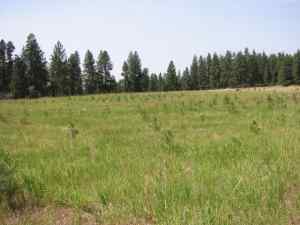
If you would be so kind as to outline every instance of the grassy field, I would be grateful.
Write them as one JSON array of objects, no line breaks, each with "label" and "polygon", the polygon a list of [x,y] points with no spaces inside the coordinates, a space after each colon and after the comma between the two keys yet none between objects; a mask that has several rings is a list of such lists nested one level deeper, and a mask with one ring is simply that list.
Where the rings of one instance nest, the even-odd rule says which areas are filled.
[{"label": "grassy field", "polygon": [[[56,224],[49,218],[55,214],[55,209],[73,209],[77,216],[83,212],[93,216],[96,224],[133,224],[198,225],[202,224],[225,225],[234,224],[253,225],[298,224],[300,213],[300,92],[296,89],[289,91],[273,90],[265,91],[259,89],[242,91],[178,92],[162,93],[101,95],[77,97],[45,98],[34,100],[9,100],[0,102],[0,149],[10,153],[16,168],[15,177],[39,210],[49,207],[47,221],[31,219],[28,210],[23,220],[6,220],[7,215],[12,215],[3,208],[0,212],[0,222],[26,225]],[[78,219],[73,219],[72,224],[84,224]]]}]

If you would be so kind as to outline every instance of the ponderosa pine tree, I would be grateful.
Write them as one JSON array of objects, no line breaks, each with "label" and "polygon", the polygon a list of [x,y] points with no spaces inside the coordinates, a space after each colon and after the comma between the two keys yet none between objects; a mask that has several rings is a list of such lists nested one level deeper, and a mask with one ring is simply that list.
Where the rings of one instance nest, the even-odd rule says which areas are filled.
[{"label": "ponderosa pine tree", "polygon": [[70,89],[71,95],[80,95],[83,93],[82,80],[81,70],[80,63],[80,57],[78,52],[76,51],[70,55],[68,59],[68,71],[70,79]]},{"label": "ponderosa pine tree", "polygon": [[209,79],[208,68],[207,61],[204,57],[200,56],[199,59],[199,83],[200,89],[208,89],[209,87]]},{"label": "ponderosa pine tree", "polygon": [[165,85],[166,87],[164,78],[162,74],[162,73],[159,73],[158,80],[159,87],[159,91],[165,91]]},{"label": "ponderosa pine tree", "polygon": [[6,42],[3,40],[1,40],[0,43],[0,94],[3,93],[5,93],[5,88],[6,72]]},{"label": "ponderosa pine tree", "polygon": [[27,96],[28,96],[28,88],[26,76],[26,65],[23,60],[23,59],[18,56],[16,56],[14,60],[13,67],[12,77],[10,87],[12,95],[15,98],[23,98]]},{"label": "ponderosa pine tree", "polygon": [[24,48],[23,49],[22,55],[21,57],[23,61],[26,65],[26,77],[28,88],[27,86],[28,90],[29,96],[33,97],[42,96],[46,96],[48,93],[48,85],[47,85],[49,80],[48,76],[47,63],[45,57],[44,59],[44,54],[39,45],[34,34],[29,34]]},{"label": "ponderosa pine tree", "polygon": [[83,67],[84,67],[85,85],[85,89],[86,93],[91,94],[99,93],[99,78],[97,75],[95,67],[95,61],[93,55],[90,50],[87,50],[86,54],[85,55]]},{"label": "ponderosa pine tree", "polygon": [[281,60],[280,67],[278,77],[278,84],[283,85],[289,85],[293,83],[293,74],[292,70],[293,64],[293,57],[289,55],[287,55]]},{"label": "ponderosa pine tree", "polygon": [[232,78],[233,74],[233,56],[231,52],[230,51],[226,51],[226,53],[224,57],[222,58],[221,63],[221,74],[220,83],[220,87],[225,88],[229,86],[230,80]]},{"label": "ponderosa pine tree", "polygon": [[277,56],[275,54],[271,54],[269,57],[269,70],[271,78],[270,85],[272,84],[276,84],[277,82],[278,73],[277,66]]},{"label": "ponderosa pine tree", "polygon": [[189,69],[190,68],[186,67],[183,72],[180,80],[180,89],[183,90],[190,90],[190,85],[191,81]]},{"label": "ponderosa pine tree", "polygon": [[11,41],[8,41],[6,45],[6,58],[7,56],[6,71],[5,88],[6,92],[9,92],[10,90],[10,85],[12,77],[13,69],[13,61],[14,61],[13,57],[13,53],[15,49],[15,47]]},{"label": "ponderosa pine tree", "polygon": [[130,52],[127,60],[128,68],[129,86],[129,90],[137,92],[142,91],[141,81],[142,73],[142,65],[141,60],[137,51],[133,52]]},{"label": "ponderosa pine tree", "polygon": [[149,86],[149,90],[155,92],[153,91],[157,91],[159,90],[158,77],[155,73],[152,73],[150,77]]},{"label": "ponderosa pine tree", "polygon": [[293,77],[294,81],[296,84],[300,84],[300,51],[299,49],[295,55],[294,54],[293,61]]},{"label": "ponderosa pine tree", "polygon": [[149,70],[148,68],[144,68],[142,71],[141,82],[141,87],[142,91],[148,91],[149,89],[149,85],[150,79],[149,74]]},{"label": "ponderosa pine tree", "polygon": [[172,91],[177,90],[178,85],[177,80],[176,68],[173,61],[170,61],[169,65],[168,66],[167,72],[165,76],[165,81],[166,83],[165,82],[166,91]]},{"label": "ponderosa pine tree", "polygon": [[50,71],[51,91],[53,96],[57,96],[70,95],[71,93],[71,82],[70,75],[68,70],[67,61],[67,56],[64,48],[60,41],[59,41],[55,44],[54,48],[53,53],[51,57],[50,67]]},{"label": "ponderosa pine tree", "polygon": [[217,54],[215,52],[212,59],[212,62],[210,72],[211,72],[210,79],[210,84],[211,88],[219,88],[220,86],[220,81],[221,71],[219,58]]},{"label": "ponderosa pine tree", "polygon": [[193,90],[198,90],[200,85],[199,75],[199,71],[198,60],[197,56],[194,56],[192,62],[191,66],[190,67],[190,89]]},{"label": "ponderosa pine tree", "polygon": [[131,87],[130,83],[129,74],[129,70],[127,62],[124,62],[122,67],[122,71],[121,75],[123,78],[123,83],[122,81],[123,85],[122,90],[126,92],[130,91],[130,85]]},{"label": "ponderosa pine tree", "polygon": [[114,79],[111,74],[111,70],[113,69],[113,65],[109,55],[107,51],[105,50],[101,50],[99,56],[98,55],[97,66],[97,70],[99,85],[98,83],[99,89],[99,90],[105,92],[109,92],[113,91],[114,87]]}]

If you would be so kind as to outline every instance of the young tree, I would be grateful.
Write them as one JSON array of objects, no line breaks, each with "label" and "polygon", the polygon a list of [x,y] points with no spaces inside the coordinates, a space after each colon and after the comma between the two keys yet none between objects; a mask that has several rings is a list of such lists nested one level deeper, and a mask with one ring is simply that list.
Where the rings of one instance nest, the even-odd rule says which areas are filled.
[{"label": "young tree", "polygon": [[58,96],[69,95],[71,94],[71,90],[70,83],[71,85],[70,77],[67,64],[67,57],[65,51],[62,44],[58,41],[54,47],[53,53],[51,57],[50,68],[50,76],[52,95],[54,96]]},{"label": "young tree", "polygon": [[12,94],[13,97],[18,98],[23,98],[27,96],[28,94],[28,88],[26,76],[26,65],[23,61],[19,56],[16,56],[14,61],[13,68],[12,77],[10,86]]},{"label": "young tree", "polygon": [[189,69],[190,68],[186,67],[183,72],[182,75],[181,79],[180,80],[180,84],[181,90],[190,90],[191,88],[190,89],[191,79]]},{"label": "young tree", "polygon": [[44,53],[42,52],[34,34],[29,34],[27,38],[26,44],[24,48],[23,49],[22,56],[21,56],[23,60],[26,65],[26,80],[28,81],[27,86],[28,84],[29,95],[33,97],[40,96],[44,96],[48,94],[48,90],[47,85],[49,80],[48,78],[47,63],[44,57]]},{"label": "young tree", "polygon": [[91,94],[98,93],[99,91],[99,79],[96,72],[95,65],[95,61],[93,55],[90,50],[87,50],[84,60],[84,67],[85,85],[85,89],[86,93]]},{"label": "young tree", "polygon": [[177,82],[176,68],[173,61],[170,61],[165,78],[166,82],[166,90],[169,91],[177,90],[178,85]]},{"label": "young tree", "polygon": [[78,52],[76,51],[70,55],[68,59],[68,68],[70,79],[70,87],[71,95],[79,95],[83,93],[82,80],[81,76],[80,57]]}]

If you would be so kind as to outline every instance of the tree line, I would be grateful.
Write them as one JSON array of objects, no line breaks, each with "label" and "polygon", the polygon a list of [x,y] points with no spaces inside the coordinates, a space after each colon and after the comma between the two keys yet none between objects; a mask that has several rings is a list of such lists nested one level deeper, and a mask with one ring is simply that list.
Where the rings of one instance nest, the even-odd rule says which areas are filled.
[{"label": "tree line", "polygon": [[149,68],[143,68],[138,52],[134,51],[129,53],[127,60],[123,63],[121,77],[118,82],[112,74],[113,64],[107,50],[101,50],[95,60],[91,51],[87,49],[81,68],[80,54],[76,51],[68,56],[61,42],[56,43],[48,64],[34,34],[29,34],[20,55],[14,55],[15,47],[11,41],[0,40],[0,96],[19,98],[30,97],[75,95],[100,93],[123,92],[165,91],[182,90],[194,90],[247,87],[259,86],[300,84],[300,49],[294,54],[279,53],[275,54],[258,53],[254,50],[250,52],[248,48],[236,53],[228,51],[223,56],[216,53],[203,56],[194,56],[191,64],[182,71],[176,69],[174,62],[170,61],[166,73],[150,73]]}]

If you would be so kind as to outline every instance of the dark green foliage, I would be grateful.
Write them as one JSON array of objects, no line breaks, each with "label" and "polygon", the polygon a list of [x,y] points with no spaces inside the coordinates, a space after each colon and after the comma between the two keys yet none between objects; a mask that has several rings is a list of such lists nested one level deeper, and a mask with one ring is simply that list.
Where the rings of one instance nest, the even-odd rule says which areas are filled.
[{"label": "dark green foliage", "polygon": [[159,85],[158,76],[154,73],[152,73],[150,77],[149,86],[149,90],[152,91],[158,91],[159,89]]},{"label": "dark green foliage", "polygon": [[92,51],[87,50],[84,60],[84,67],[85,85],[85,89],[86,93],[90,94],[99,93],[100,90],[99,87],[100,80],[99,77],[96,72],[95,65],[95,61],[92,53],[90,52]]},{"label": "dark green foliage", "polygon": [[150,79],[149,74],[149,70],[148,68],[144,68],[142,72],[141,81],[141,87],[142,91],[148,91],[149,89],[149,85]]},{"label": "dark green foliage", "polygon": [[130,52],[130,53],[127,60],[128,70],[129,86],[128,90],[137,92],[142,91],[142,86],[141,82],[142,74],[142,65],[141,60],[137,51],[133,52]]},{"label": "dark green foliage", "polygon": [[51,55],[50,71],[51,91],[53,96],[57,96],[70,95],[71,93],[71,80],[68,71],[67,61],[67,57],[65,51],[62,44],[58,41],[54,47],[54,50],[52,56]]},{"label": "dark green foliage", "polygon": [[176,68],[173,61],[172,60],[169,64],[166,75],[165,76],[166,83],[165,84],[166,91],[170,91],[177,90],[178,86],[176,71]]},{"label": "dark green foliage", "polygon": [[23,47],[22,58],[23,60],[26,65],[26,73],[27,85],[28,91],[30,96],[45,96],[49,93],[48,92],[47,84],[49,80],[48,77],[48,73],[46,65],[46,59],[44,58],[44,54],[40,48],[40,47],[34,35],[35,34],[29,34],[27,38],[26,44],[24,48]]},{"label": "dark green foliage", "polygon": [[294,54],[293,65],[293,77],[294,81],[296,84],[300,84],[300,51],[299,49],[295,55]]},{"label": "dark green foliage", "polygon": [[13,97],[18,98],[23,98],[27,96],[28,94],[26,74],[26,65],[23,60],[23,59],[17,56],[16,55],[13,66],[13,70],[11,84],[10,86]]},{"label": "dark green foliage", "polygon": [[187,66],[183,72],[182,76],[180,80],[180,86],[182,90],[189,90],[191,89],[190,85],[191,83],[191,79],[189,69]]},{"label": "dark green foliage", "polygon": [[191,65],[185,68],[181,74],[179,69],[177,73],[173,60],[170,62],[166,73],[153,74],[148,68],[143,68],[141,60],[137,51],[130,52],[122,67],[121,78],[118,82],[112,74],[113,64],[107,50],[101,50],[96,62],[90,50],[86,52],[83,64],[83,74],[81,70],[79,53],[76,51],[68,57],[61,43],[56,42],[49,67],[50,79],[48,73],[47,63],[36,39],[33,34],[29,34],[27,40],[20,57],[13,55],[15,48],[11,41],[0,40],[0,97],[4,98],[12,96],[16,98],[25,97],[37,97],[51,95],[56,96],[103,93],[116,92],[134,92],[184,90],[192,90],[226,88],[252,87],[265,85],[265,86],[277,84],[281,85],[300,84],[300,49],[294,55],[287,55],[283,53],[269,55],[263,53],[250,52],[248,48],[236,53],[228,51],[223,55],[209,53],[206,57],[194,55]]},{"label": "dark green foliage", "polygon": [[74,52],[76,53],[71,54],[69,58],[68,59],[68,71],[70,78],[70,91],[71,95],[79,95],[83,93],[82,81],[81,74],[80,59],[79,55],[77,51]]},{"label": "dark green foliage", "polygon": [[6,44],[4,40],[1,40],[0,43],[0,93],[4,93],[5,89],[6,72]]},{"label": "dark green foliage", "polygon": [[114,91],[115,87],[116,87],[115,83],[115,79],[111,74],[111,70],[113,69],[113,65],[111,61],[110,57],[107,51],[105,50],[101,51],[100,52],[97,62],[98,88],[100,91],[101,92],[110,92]]},{"label": "dark green foliage", "polygon": [[190,85],[189,85],[191,90],[195,90],[199,89],[200,84],[199,69],[198,60],[197,56],[194,56],[192,62],[190,69]]},{"label": "dark green foliage", "polygon": [[293,83],[293,75],[292,71],[293,63],[293,58],[289,55],[285,55],[287,56],[284,56],[280,63],[280,67],[278,77],[278,84],[285,85],[289,85]]}]

